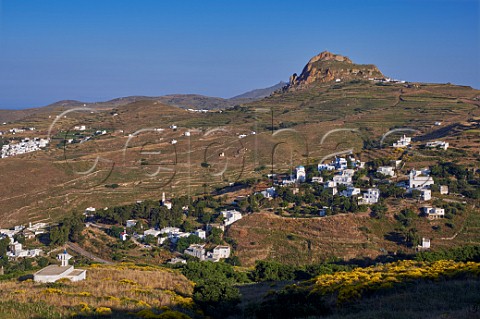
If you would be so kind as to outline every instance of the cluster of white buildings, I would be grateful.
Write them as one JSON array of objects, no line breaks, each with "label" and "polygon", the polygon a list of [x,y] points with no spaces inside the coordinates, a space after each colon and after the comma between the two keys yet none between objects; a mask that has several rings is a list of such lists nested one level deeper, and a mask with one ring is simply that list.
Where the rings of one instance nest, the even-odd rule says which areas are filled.
[{"label": "cluster of white buildings", "polygon": [[198,258],[202,261],[208,261],[217,262],[221,259],[230,258],[231,250],[230,246],[224,245],[219,245],[214,248],[212,252],[206,252],[205,244],[192,244],[186,249],[183,254],[192,256]]},{"label": "cluster of white buildings", "polygon": [[356,170],[364,167],[365,163],[358,160],[352,157],[347,158],[337,157],[330,163],[326,164],[318,164],[317,168],[320,172],[325,170],[330,171],[336,171],[336,173],[332,179],[324,182],[321,178],[314,181],[314,182],[323,183],[324,188],[331,189],[333,195],[337,195],[338,191],[337,187],[340,185],[346,186],[346,189],[339,193],[340,196],[350,197],[357,196],[360,204],[370,205],[377,203],[380,197],[380,191],[376,188],[370,188],[362,193],[361,189],[353,186],[353,177]]},{"label": "cluster of white buildings", "polygon": [[390,78],[386,77],[388,78],[368,78],[368,80],[377,83],[399,83],[404,84],[407,82],[403,80],[394,79]]},{"label": "cluster of white buildings", "polygon": [[43,254],[43,249],[25,249],[21,243],[15,241],[15,235],[21,235],[27,239],[35,238],[36,235],[42,234],[46,232],[46,227],[49,225],[45,223],[38,223],[34,224],[30,223],[28,227],[25,227],[21,225],[16,226],[12,229],[0,229],[0,239],[9,238],[10,242],[7,253],[7,257],[14,259],[22,257],[31,258],[39,256]]},{"label": "cluster of white buildings", "polygon": [[407,137],[406,135],[403,135],[400,139],[395,142],[394,142],[392,146],[398,148],[403,148],[408,147],[411,143],[411,137]]},{"label": "cluster of white buildings", "polygon": [[351,164],[351,168],[357,169],[360,168],[360,169],[364,167],[365,163],[350,156],[348,159],[343,157],[335,157],[335,158],[331,163],[325,164],[318,164],[317,167],[318,171],[324,171],[322,170],[332,171],[337,170],[341,171],[347,169],[348,169],[348,165],[349,161]]},{"label": "cluster of white buildings", "polygon": [[26,138],[17,143],[12,143],[5,145],[3,145],[0,154],[0,158],[4,158],[32,152],[39,150],[46,147],[49,143],[49,139],[37,138],[29,139],[31,138]]},{"label": "cluster of white buildings", "polygon": [[14,259],[22,257],[29,258],[33,258],[39,256],[43,254],[43,250],[41,249],[24,249],[22,244],[17,242],[14,242],[9,245],[9,250],[7,253],[7,257]]}]

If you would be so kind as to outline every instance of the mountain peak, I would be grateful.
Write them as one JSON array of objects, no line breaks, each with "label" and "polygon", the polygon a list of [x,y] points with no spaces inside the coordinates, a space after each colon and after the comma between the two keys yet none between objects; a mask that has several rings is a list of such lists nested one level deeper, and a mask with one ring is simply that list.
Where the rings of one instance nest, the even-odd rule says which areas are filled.
[{"label": "mountain peak", "polygon": [[376,66],[372,64],[355,64],[348,57],[326,51],[324,51],[311,58],[299,76],[295,72],[290,78],[288,89],[295,89],[307,86],[313,83],[323,83],[335,81],[348,81],[356,79],[383,78],[384,76]]},{"label": "mountain peak", "polygon": [[311,58],[308,64],[310,64],[314,63],[318,61],[335,61],[342,62],[353,63],[349,58],[344,56],[332,53],[328,51],[324,51]]}]

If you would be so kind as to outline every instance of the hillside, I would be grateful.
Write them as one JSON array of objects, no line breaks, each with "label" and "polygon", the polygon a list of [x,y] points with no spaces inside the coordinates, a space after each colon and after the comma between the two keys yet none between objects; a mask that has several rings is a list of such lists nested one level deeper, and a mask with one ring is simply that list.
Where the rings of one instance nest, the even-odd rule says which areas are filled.
[{"label": "hillside", "polygon": [[22,282],[15,279],[0,281],[0,306],[1,318],[5,319],[16,318],[84,318],[98,316],[107,316],[115,318],[143,318],[148,313],[164,313],[172,315],[177,312],[165,310],[170,308],[181,309],[185,312],[191,314],[193,285],[181,274],[167,269],[151,266],[138,266],[131,264],[119,264],[112,266],[93,265],[87,268],[87,280],[76,283],[66,281],[47,284],[33,282],[31,279],[22,278]]},{"label": "hillside", "polygon": [[[94,108],[90,111],[68,113],[56,121],[51,131],[52,142],[46,150],[0,159],[0,206],[1,228],[29,222],[54,221],[72,211],[82,212],[87,206],[102,208],[128,204],[147,199],[160,199],[162,192],[171,197],[182,195],[202,195],[250,178],[260,178],[271,172],[284,173],[298,165],[315,165],[326,156],[331,159],[334,153],[351,149],[354,156],[365,162],[376,158],[399,159],[405,161],[400,173],[404,180],[409,169],[432,165],[443,160],[453,161],[472,169],[478,165],[480,114],[480,91],[467,87],[444,84],[378,82],[363,78],[343,78],[338,82],[310,76],[305,73],[298,85],[251,103],[225,110],[205,113],[192,112],[154,100],[117,99],[109,106]],[[342,216],[314,224],[315,220],[295,221],[268,215],[262,223],[270,219],[282,240],[272,244],[264,240],[267,224],[262,231],[254,226],[241,230],[242,222],[231,230],[240,241],[240,253],[249,265],[258,257],[287,258],[289,251],[301,250],[300,261],[308,263],[333,255],[352,259],[361,253],[374,258],[381,249],[396,251],[396,244],[383,238],[381,231],[368,235],[357,230],[360,226],[371,228],[369,218],[360,216],[345,218],[345,229],[341,226]],[[4,135],[2,139],[47,136],[53,120],[76,102],[64,101],[47,110],[16,122],[1,126],[3,131],[17,127],[35,127],[34,131]],[[316,238],[320,232],[334,232],[335,227],[354,234],[354,238],[343,238],[344,244],[335,243],[335,249],[326,253],[323,243],[313,240],[312,257],[304,254],[309,238],[303,238],[298,229],[303,222],[313,224],[308,237]],[[315,74],[326,65],[348,64],[351,71],[355,64],[345,57],[324,53],[310,60],[307,69],[310,75]],[[400,131],[388,136],[383,147],[378,146],[383,134],[397,128],[408,128],[414,139],[413,148],[399,151],[387,146],[405,132]],[[427,153],[420,148],[424,141],[440,137],[450,143],[450,149],[443,153]],[[474,219],[469,232],[455,239],[456,246],[476,237],[476,223]],[[458,216],[453,229],[443,227],[443,232],[458,232],[466,216]],[[293,241],[281,234],[283,225],[290,227],[289,222],[292,226]],[[391,202],[390,216],[398,212],[399,203]],[[74,125],[86,124],[86,131],[74,131]],[[170,103],[184,103],[171,96]],[[258,236],[258,240],[247,240],[248,236]],[[428,225],[419,224],[429,234]],[[252,254],[254,245],[259,255]],[[375,70],[367,65],[365,70]],[[233,199],[238,194],[228,194]],[[441,126],[434,125],[438,121],[442,122]],[[95,133],[104,130],[105,134]]]}]

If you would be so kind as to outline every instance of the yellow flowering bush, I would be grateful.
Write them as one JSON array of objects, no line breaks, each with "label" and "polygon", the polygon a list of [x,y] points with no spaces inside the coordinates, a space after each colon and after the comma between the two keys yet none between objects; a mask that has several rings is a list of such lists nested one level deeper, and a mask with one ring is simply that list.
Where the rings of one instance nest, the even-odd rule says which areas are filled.
[{"label": "yellow flowering bush", "polygon": [[112,310],[110,308],[106,307],[99,307],[95,309],[95,314],[98,315],[103,316],[107,316],[112,314]]},{"label": "yellow flowering bush", "polygon": [[364,292],[393,287],[395,284],[415,281],[420,279],[435,280],[465,275],[480,276],[480,263],[470,262],[456,262],[448,260],[442,260],[430,263],[407,260],[381,265],[362,268],[357,268],[351,271],[344,271],[331,274],[320,275],[314,279],[313,293],[326,294],[337,294],[337,301],[341,303],[360,298]]}]

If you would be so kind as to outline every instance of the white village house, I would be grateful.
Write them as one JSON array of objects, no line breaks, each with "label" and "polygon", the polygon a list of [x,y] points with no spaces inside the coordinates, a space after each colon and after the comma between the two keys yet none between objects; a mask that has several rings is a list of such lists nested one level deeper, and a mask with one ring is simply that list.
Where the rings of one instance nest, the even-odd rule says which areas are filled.
[{"label": "white village house", "polygon": [[445,215],[445,211],[443,208],[431,207],[422,207],[423,212],[427,215],[427,218],[432,219],[436,219],[443,218]]},{"label": "white village house", "polygon": [[395,168],[390,166],[380,166],[379,168],[378,166],[377,172],[386,176],[394,177],[395,175]]},{"label": "white village house", "polygon": [[239,212],[235,210],[228,210],[224,211],[221,211],[221,213],[224,218],[224,225],[227,226],[228,226],[241,219],[242,218],[242,214]]},{"label": "white village house", "polygon": [[193,244],[188,247],[188,248],[184,250],[184,254],[192,256],[201,259],[199,260],[204,260],[205,258],[205,244]]},{"label": "white village house", "polygon": [[447,150],[449,146],[449,143],[444,141],[435,141],[431,142],[427,142],[426,147],[431,148],[435,148],[440,149]]},{"label": "white village house", "polygon": [[380,197],[380,190],[377,188],[369,188],[367,191],[362,194],[362,197],[358,204],[362,204],[367,205],[375,204],[377,203]]},{"label": "white village house", "polygon": [[430,186],[434,184],[434,182],[433,178],[429,175],[429,171],[428,169],[424,169],[420,171],[418,171],[414,169],[412,169],[409,174],[409,188],[412,189],[421,188],[425,188]]}]

